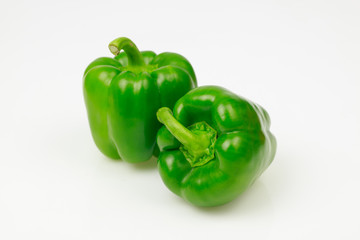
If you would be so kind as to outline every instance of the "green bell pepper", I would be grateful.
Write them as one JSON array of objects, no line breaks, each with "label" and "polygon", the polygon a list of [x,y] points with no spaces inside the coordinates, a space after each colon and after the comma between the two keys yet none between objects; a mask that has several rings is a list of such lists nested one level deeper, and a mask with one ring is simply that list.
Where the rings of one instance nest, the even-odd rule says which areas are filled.
[{"label": "green bell pepper", "polygon": [[166,107],[159,109],[157,113],[158,120],[165,125],[157,133],[157,142],[161,152],[158,159],[158,168],[163,181],[170,190],[194,205],[201,206],[214,206],[224,204],[234,199],[247,189],[260,176],[273,160],[276,152],[276,139],[269,130],[270,120],[268,113],[260,106],[234,94],[228,90],[215,86],[204,86],[192,90],[177,101],[172,114],[171,110]]},{"label": "green bell pepper", "polygon": [[[158,154],[158,150],[156,146],[156,134],[161,125],[156,118],[156,112],[159,108],[164,106],[172,108],[178,99],[197,85],[196,78],[192,66],[183,56],[175,53],[165,52],[158,55],[151,51],[140,52],[133,42],[127,38],[122,37],[114,40],[108,45],[115,58],[103,57],[96,59],[86,68],[83,79],[83,90],[91,132],[95,143],[101,152],[112,159],[121,159],[132,163],[145,161]],[[120,53],[121,49],[125,51]]]}]

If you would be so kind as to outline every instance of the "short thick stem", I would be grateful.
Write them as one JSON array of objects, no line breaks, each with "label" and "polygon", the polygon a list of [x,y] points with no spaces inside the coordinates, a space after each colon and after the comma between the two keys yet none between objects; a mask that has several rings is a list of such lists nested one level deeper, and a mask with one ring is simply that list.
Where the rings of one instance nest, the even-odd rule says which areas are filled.
[{"label": "short thick stem", "polygon": [[121,50],[124,50],[128,58],[129,66],[141,66],[145,65],[145,63],[142,56],[140,52],[134,43],[129,39],[125,37],[121,37],[114,40],[109,44],[109,48],[110,50],[115,56],[119,54]]}]

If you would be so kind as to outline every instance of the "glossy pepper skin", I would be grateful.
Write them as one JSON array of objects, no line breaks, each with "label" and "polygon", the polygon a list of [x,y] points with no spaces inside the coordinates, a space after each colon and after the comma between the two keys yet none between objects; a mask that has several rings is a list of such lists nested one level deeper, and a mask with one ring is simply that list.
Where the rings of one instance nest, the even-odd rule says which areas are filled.
[{"label": "glossy pepper skin", "polygon": [[158,159],[158,168],[163,181],[170,190],[187,201],[197,206],[216,206],[230,202],[243,192],[258,178],[274,159],[276,148],[276,139],[269,130],[270,120],[268,113],[260,106],[237,95],[223,88],[215,86],[204,86],[192,90],[178,100],[172,113],[169,108],[162,108],[157,111],[158,120],[164,124],[157,134],[157,142],[161,152]]},{"label": "glossy pepper skin", "polygon": [[189,62],[182,56],[175,53],[165,52],[158,55],[151,51],[140,52],[133,42],[127,38],[122,37],[114,40],[108,45],[115,58],[105,57],[98,58],[89,64],[85,71],[83,79],[83,91],[91,132],[96,145],[102,153],[111,158],[118,159],[133,163],[146,161],[154,155],[158,155],[158,150],[156,146],[156,134],[161,125],[156,118],[156,111],[162,106],[173,107],[176,101],[187,92],[197,85],[193,69]]}]

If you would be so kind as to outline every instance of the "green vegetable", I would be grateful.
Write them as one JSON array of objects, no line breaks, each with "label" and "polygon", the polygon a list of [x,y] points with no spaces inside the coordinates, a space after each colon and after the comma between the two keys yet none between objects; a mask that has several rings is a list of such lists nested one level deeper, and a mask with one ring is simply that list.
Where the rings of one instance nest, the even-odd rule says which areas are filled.
[{"label": "green vegetable", "polygon": [[[108,45],[115,58],[103,57],[96,59],[86,68],[83,79],[83,90],[91,132],[95,143],[102,153],[111,158],[117,159],[121,158],[126,161],[132,163],[145,161],[158,154],[156,146],[156,134],[161,125],[156,118],[156,111],[161,107],[168,107],[172,108],[177,100],[192,88],[197,87],[196,78],[192,66],[182,55],[167,52],[157,55],[151,51],[140,52],[133,42],[127,38],[122,37],[114,40]],[[125,51],[120,53],[121,49]]]},{"label": "green vegetable", "polygon": [[276,140],[269,130],[270,120],[268,113],[260,106],[234,94],[226,89],[214,86],[204,86],[192,90],[178,100],[174,108],[174,116],[169,108],[164,107],[158,110],[157,115],[159,121],[165,125],[159,131],[157,135],[157,142],[161,152],[158,159],[158,169],[165,184],[171,191],[193,204],[199,206],[214,206],[224,204],[234,199],[247,189],[264,171],[274,159],[276,148]]}]

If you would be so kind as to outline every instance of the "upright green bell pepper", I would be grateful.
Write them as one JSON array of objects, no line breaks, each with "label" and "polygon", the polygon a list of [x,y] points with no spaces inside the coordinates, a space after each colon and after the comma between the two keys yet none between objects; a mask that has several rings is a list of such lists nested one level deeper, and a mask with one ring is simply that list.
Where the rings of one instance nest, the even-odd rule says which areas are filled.
[{"label": "upright green bell pepper", "polygon": [[95,143],[102,153],[111,158],[118,159],[120,158],[128,162],[140,162],[150,159],[152,155],[158,155],[158,150],[156,146],[156,134],[161,125],[156,118],[156,111],[162,106],[173,107],[176,101],[187,92],[197,85],[193,68],[185,58],[179,54],[167,52],[157,55],[151,51],[140,52],[133,42],[127,38],[122,37],[114,40],[108,45],[115,58],[103,57],[96,59],[86,68],[83,79],[83,90],[91,132]]},{"label": "upright green bell pepper", "polygon": [[276,148],[276,140],[269,130],[270,120],[268,113],[260,106],[234,94],[226,89],[214,86],[204,86],[192,90],[178,100],[174,108],[174,116],[169,108],[164,107],[158,110],[157,115],[159,121],[165,125],[159,131],[157,135],[157,142],[161,152],[158,159],[158,166],[160,174],[166,186],[173,192],[193,204],[199,206],[214,206],[224,204],[234,199],[247,189],[263,172],[274,159]]}]

